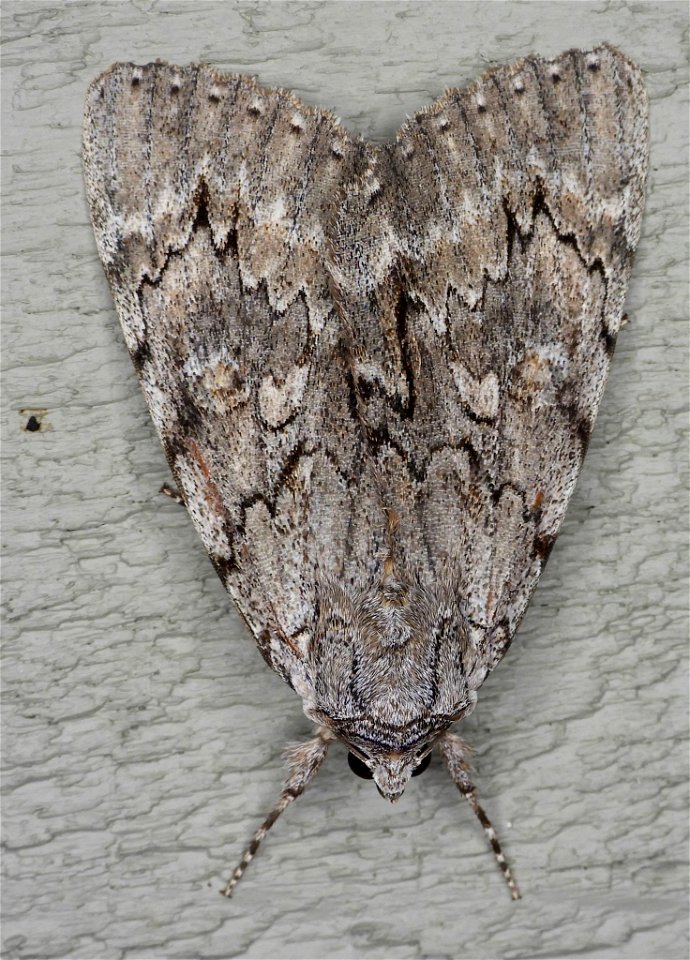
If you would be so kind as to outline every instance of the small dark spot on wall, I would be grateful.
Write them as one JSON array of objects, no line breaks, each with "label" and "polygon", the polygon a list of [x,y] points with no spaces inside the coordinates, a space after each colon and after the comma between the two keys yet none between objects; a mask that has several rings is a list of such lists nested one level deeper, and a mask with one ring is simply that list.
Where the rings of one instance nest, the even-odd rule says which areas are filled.
[{"label": "small dark spot on wall", "polygon": [[45,419],[48,412],[46,408],[32,408],[22,408],[18,411],[21,419],[20,429],[28,433],[43,432],[51,429],[51,426]]}]

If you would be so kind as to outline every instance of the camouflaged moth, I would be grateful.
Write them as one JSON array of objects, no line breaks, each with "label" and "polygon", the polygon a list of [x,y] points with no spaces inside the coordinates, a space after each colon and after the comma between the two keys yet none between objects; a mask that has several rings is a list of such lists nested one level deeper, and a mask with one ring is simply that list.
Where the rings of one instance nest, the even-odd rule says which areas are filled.
[{"label": "camouflaged moth", "polygon": [[519,892],[470,778],[467,746],[449,728],[471,712],[484,679],[502,658],[515,633],[560,527],[580,469],[608,371],[639,231],[647,164],[647,103],[640,70],[616,49],[603,46],[549,60],[531,56],[487,73],[466,89],[453,89],[403,124],[394,140],[379,147],[350,136],[330,113],[308,107],[287,92],[203,66],[116,64],[93,82],[87,97],[84,138],[86,180],[96,238],[129,349],[178,488],[217,572],[242,613],[266,662],[295,690],[316,729],[314,738],[289,750],[285,788],[222,892],[230,895],[275,819],[307,787],[336,739],[346,745],[354,771],[372,778],[382,796],[394,802],[437,747],[454,781],[480,819],[514,899]]}]

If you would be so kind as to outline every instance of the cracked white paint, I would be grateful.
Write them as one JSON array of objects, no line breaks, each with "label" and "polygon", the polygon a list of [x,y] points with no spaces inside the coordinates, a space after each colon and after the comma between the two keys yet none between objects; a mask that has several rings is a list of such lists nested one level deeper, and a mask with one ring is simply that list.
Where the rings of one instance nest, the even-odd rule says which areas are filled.
[{"label": "cracked white paint", "polygon": [[[687,113],[683,100],[686,4],[595,3],[484,5],[480,3],[263,4],[168,3],[69,3],[4,2],[4,379],[4,653],[3,958],[359,958],[686,957],[686,673],[685,510],[686,356],[685,286]],[[335,746],[315,784],[278,824],[230,903],[215,892],[280,787],[282,745],[310,733],[298,699],[265,667],[182,510],[156,492],[169,475],[122,341],[88,221],[79,160],[80,117],[87,84],[113,60],[203,60],[296,90],[308,103],[336,108],[351,131],[381,139],[442,89],[530,51],[554,56],[570,45],[590,47],[604,40],[624,48],[647,72],[653,141],[649,198],[623,331],[590,452],[561,537],[513,648],[485,687],[463,734],[475,745],[478,787],[517,874],[525,899],[511,904],[471,813],[436,763],[393,808],[348,771],[343,752]],[[20,430],[17,410],[46,407],[50,432]]]}]

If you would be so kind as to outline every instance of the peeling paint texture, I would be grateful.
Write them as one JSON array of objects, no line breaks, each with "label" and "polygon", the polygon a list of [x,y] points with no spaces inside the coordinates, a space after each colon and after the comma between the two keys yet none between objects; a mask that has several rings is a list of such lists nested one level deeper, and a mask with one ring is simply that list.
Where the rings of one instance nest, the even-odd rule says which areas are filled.
[{"label": "peeling paint texture", "polygon": [[[3,958],[18,958],[612,958],[687,958],[687,517],[688,9],[686,3],[405,3],[17,2],[3,2],[3,542],[4,546],[3,707]],[[544,55],[612,42],[642,66],[650,96],[651,158],[648,199],[623,329],[585,466],[554,553],[512,649],[482,690],[478,708],[461,730],[474,747],[477,784],[519,880],[524,900],[511,903],[472,815],[437,762],[392,807],[348,769],[345,751],[335,748],[315,784],[279,823],[231,902],[216,893],[254,827],[279,792],[283,744],[310,733],[296,697],[265,665],[214,572],[185,512],[157,491],[170,476],[123,342],[89,224],[80,160],[81,115],[87,84],[114,60],[204,61],[290,88],[307,103],[334,109],[349,130],[380,141],[447,86],[469,83],[486,69],[534,51]]]}]

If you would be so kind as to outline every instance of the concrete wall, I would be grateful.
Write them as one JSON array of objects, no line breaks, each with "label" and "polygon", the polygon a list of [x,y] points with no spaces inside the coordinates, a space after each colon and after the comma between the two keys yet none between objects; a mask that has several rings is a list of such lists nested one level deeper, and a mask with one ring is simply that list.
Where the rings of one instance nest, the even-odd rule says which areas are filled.
[{"label": "concrete wall", "polygon": [[[5,2],[3,13],[4,471],[4,957],[9,958],[510,958],[527,957],[678,958],[687,956],[686,736],[687,124],[687,7],[685,3],[409,3]],[[464,733],[474,743],[480,791],[511,858],[525,898],[511,904],[473,817],[438,763],[392,808],[347,769],[344,751],[336,748],[315,784],[281,821],[230,903],[216,891],[280,786],[282,745],[310,731],[297,699],[264,665],[216,577],[184,511],[156,493],[168,473],[121,337],[88,220],[80,163],[80,116],[87,82],[114,60],[203,60],[292,88],[309,103],[334,107],[349,129],[382,140],[410,113],[451,85],[467,83],[486,67],[534,51],[549,55],[603,41],[614,42],[643,66],[651,99],[652,165],[647,212],[622,335],[590,453],[563,532],[517,641],[484,690]],[[32,414],[42,429],[24,430]]]}]

